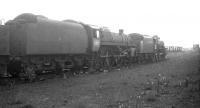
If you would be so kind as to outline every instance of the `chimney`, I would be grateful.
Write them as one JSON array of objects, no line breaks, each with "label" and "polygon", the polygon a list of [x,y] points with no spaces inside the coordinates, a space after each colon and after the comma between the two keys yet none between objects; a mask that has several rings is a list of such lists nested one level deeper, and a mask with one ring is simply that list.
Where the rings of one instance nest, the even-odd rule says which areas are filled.
[{"label": "chimney", "polygon": [[119,35],[122,35],[124,31],[123,29],[119,29]]}]

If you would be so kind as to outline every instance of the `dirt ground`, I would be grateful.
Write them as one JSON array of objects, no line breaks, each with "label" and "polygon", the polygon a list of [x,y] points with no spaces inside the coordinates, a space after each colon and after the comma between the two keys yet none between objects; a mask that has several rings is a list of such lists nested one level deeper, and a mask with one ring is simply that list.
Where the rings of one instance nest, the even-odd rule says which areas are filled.
[{"label": "dirt ground", "polygon": [[166,60],[158,63],[150,64],[135,65],[129,68],[116,69],[110,72],[106,72],[91,74],[86,75],[86,74],[81,75],[72,77],[66,79],[60,78],[47,79],[47,80],[15,85],[11,88],[5,87],[1,87],[0,96],[0,108],[199,108],[200,104],[200,78],[198,53],[191,51],[187,52],[169,53]]}]

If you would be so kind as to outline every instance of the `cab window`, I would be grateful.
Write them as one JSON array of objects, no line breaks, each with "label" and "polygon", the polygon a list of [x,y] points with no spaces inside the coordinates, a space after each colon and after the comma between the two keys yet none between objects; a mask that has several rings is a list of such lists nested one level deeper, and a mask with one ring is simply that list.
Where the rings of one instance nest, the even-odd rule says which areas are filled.
[{"label": "cab window", "polygon": [[100,33],[97,29],[96,31],[96,38],[99,39],[100,37]]}]

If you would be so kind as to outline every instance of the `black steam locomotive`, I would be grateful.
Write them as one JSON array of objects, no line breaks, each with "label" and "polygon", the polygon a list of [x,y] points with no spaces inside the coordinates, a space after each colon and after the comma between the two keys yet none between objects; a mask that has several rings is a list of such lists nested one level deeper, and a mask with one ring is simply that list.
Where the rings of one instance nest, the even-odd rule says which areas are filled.
[{"label": "black steam locomotive", "polygon": [[119,30],[119,33],[114,33],[106,28],[97,27],[82,23],[70,20],[60,21],[52,20],[42,16],[30,14],[23,14],[18,16],[13,20],[9,21],[4,25],[0,26],[0,75],[10,75],[14,77],[18,77],[25,76],[30,78],[36,75],[48,72],[52,72],[61,73],[66,71],[77,72],[80,70],[95,71],[100,71],[104,69],[111,69],[115,67],[127,66],[136,63],[141,63],[145,61],[150,61],[155,62],[164,59],[166,54],[165,49],[164,42],[159,40],[161,39],[157,36],[152,36],[154,37],[134,33],[127,35],[123,33],[123,30]]}]

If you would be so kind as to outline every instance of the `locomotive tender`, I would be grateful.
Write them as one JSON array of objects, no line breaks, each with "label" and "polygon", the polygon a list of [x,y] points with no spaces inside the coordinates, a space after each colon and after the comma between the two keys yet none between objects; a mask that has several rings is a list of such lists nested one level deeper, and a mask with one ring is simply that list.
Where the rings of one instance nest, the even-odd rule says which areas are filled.
[{"label": "locomotive tender", "polygon": [[43,16],[36,15],[30,14],[23,14],[18,16],[13,20],[9,21],[4,25],[0,26],[0,74],[10,73],[13,76],[19,77],[21,72],[24,75],[29,76],[46,72],[62,72],[67,70],[78,71],[86,68],[90,70],[100,70],[104,68],[108,68],[107,69],[124,65],[129,65],[136,62],[141,62],[145,60],[157,61],[161,58],[165,58],[164,42],[160,41],[158,36],[152,37],[134,33],[127,35],[123,33],[123,30],[120,30],[119,33],[114,33],[104,28],[95,27],[82,23],[74,21],[67,20],[63,21],[57,21],[49,19]]}]

